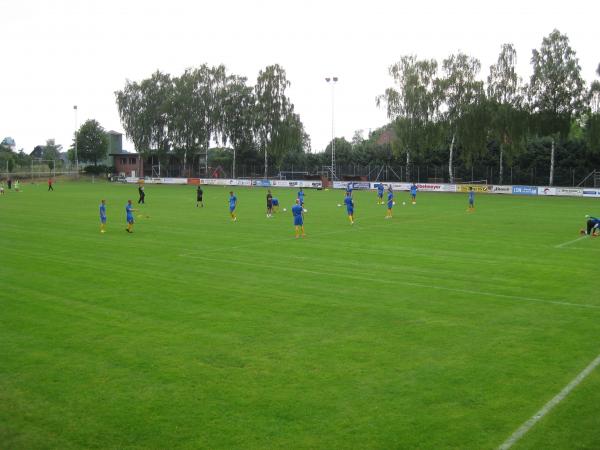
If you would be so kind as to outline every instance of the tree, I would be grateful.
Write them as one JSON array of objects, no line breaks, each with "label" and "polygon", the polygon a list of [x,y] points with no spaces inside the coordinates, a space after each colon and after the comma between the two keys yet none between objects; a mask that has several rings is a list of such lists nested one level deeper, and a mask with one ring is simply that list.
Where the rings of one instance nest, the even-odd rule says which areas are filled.
[{"label": "tree", "polygon": [[[458,140],[467,151],[477,148],[480,135],[476,134],[476,140],[471,140],[465,135],[461,136],[459,132],[468,129],[464,126],[469,124],[467,120],[479,119],[478,114],[466,114],[473,111],[473,106],[483,101],[483,83],[476,79],[481,67],[479,60],[460,52],[444,60],[442,65],[444,77],[438,81],[443,97],[446,110],[444,114],[444,125],[448,130],[451,137],[448,162],[449,178],[450,183],[454,183],[453,164],[453,152]],[[481,128],[482,124],[472,123],[469,126]]]},{"label": "tree", "polygon": [[437,64],[436,60],[418,60],[416,56],[410,55],[401,57],[400,61],[390,67],[389,72],[397,86],[386,89],[385,93],[377,98],[377,106],[386,105],[388,118],[394,120],[395,140],[393,147],[406,154],[407,180],[410,180],[411,151],[417,152],[430,141],[433,122],[438,114],[439,104],[439,91],[436,85]]},{"label": "tree", "polygon": [[555,157],[555,141],[557,137],[566,137],[570,129],[571,120],[583,111],[584,82],[581,76],[581,70],[574,50],[570,47],[568,37],[555,30],[543,39],[540,50],[533,49],[531,62],[533,67],[533,71],[528,88],[530,107],[536,118],[536,128],[541,135],[551,137],[551,150],[549,184],[553,186]]},{"label": "tree", "polygon": [[[62,146],[56,144],[54,139],[48,139],[45,146],[43,148],[42,156],[42,160],[47,161],[49,168],[54,168],[57,160],[60,160],[60,153],[62,149]],[[52,161],[52,163],[49,162]]]},{"label": "tree", "polygon": [[283,141],[280,136],[285,130],[285,123],[289,115],[293,113],[293,107],[286,95],[286,90],[290,85],[283,68],[276,64],[267,67],[259,72],[257,83],[254,90],[256,99],[255,112],[255,129],[259,146],[264,153],[264,177],[268,178],[268,157],[269,153],[276,158],[280,158],[285,149],[281,145]]},{"label": "tree", "polygon": [[503,183],[504,154],[507,150],[512,157],[517,149],[521,149],[527,132],[526,115],[522,108],[521,81],[515,70],[517,58],[516,50],[512,44],[503,44],[496,64],[490,67],[487,90],[491,116],[490,131],[491,136],[499,145],[499,184]]},{"label": "tree", "polygon": [[96,120],[91,119],[84,122],[76,133],[77,150],[79,160],[90,162],[97,166],[98,162],[105,159],[108,153],[109,141],[108,137],[104,129]]}]

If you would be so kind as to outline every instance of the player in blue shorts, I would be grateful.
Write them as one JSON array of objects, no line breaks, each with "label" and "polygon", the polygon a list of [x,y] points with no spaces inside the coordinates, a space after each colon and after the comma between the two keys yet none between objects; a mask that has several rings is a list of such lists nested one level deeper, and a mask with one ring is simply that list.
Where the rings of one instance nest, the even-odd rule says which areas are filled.
[{"label": "player in blue shorts", "polygon": [[291,209],[294,220],[295,232],[295,236],[297,239],[300,235],[301,230],[301,236],[305,238],[305,232],[303,222],[303,209],[299,199],[296,199],[296,203]]},{"label": "player in blue shorts", "polygon": [[469,187],[469,205],[468,210],[469,212],[473,212],[475,208],[474,209],[474,204],[475,192],[472,187]]},{"label": "player in blue shorts", "polygon": [[106,204],[104,199],[101,199],[101,204],[99,208],[100,224],[100,231],[101,233],[105,233],[105,227],[107,218],[106,217]]},{"label": "player in blue shorts", "polygon": [[129,199],[128,202],[126,206],[126,216],[127,226],[126,230],[128,233],[132,233],[132,229],[134,224],[134,218],[133,214],[136,210],[133,208],[131,199],[130,201]]},{"label": "player in blue shorts", "polygon": [[583,229],[579,232],[583,235],[587,235],[591,237],[600,236],[600,219],[593,217],[589,215],[586,215],[587,222],[586,223],[586,229]]},{"label": "player in blue shorts", "polygon": [[304,195],[305,195],[302,188],[299,189],[297,197],[300,201],[300,205],[303,206],[304,206]]},{"label": "player in blue shorts", "polygon": [[233,222],[237,221],[237,217],[235,211],[237,204],[237,197],[235,196],[233,191],[230,191],[229,204],[229,211]]},{"label": "player in blue shorts", "polygon": [[354,220],[353,216],[354,210],[354,205],[352,197],[350,193],[346,191],[346,195],[344,199],[344,202],[346,206],[349,219],[352,225],[354,224]]},{"label": "player in blue shorts", "polygon": [[417,187],[415,183],[414,182],[410,188],[410,194],[412,198],[412,204],[415,205],[416,203],[416,197],[418,188]]},{"label": "player in blue shorts", "polygon": [[279,203],[278,198],[274,197],[272,199],[272,208],[273,212],[277,212],[279,207]]},{"label": "player in blue shorts", "polygon": [[383,195],[384,191],[384,187],[383,183],[379,183],[377,186],[377,190],[378,204],[382,205],[383,203],[384,205]]},{"label": "player in blue shorts", "polygon": [[390,189],[388,189],[387,202],[387,213],[385,218],[388,219],[388,218],[392,218],[392,209],[394,205],[394,197],[392,189],[391,191],[391,186],[390,184]]}]

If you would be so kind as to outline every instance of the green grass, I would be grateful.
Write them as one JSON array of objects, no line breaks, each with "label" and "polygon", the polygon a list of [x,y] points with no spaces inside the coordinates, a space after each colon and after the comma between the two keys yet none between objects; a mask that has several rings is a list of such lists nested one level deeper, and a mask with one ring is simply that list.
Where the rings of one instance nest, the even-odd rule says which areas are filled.
[{"label": "green grass", "polygon": [[[228,220],[228,188],[206,187],[206,208],[196,208],[193,186],[146,186],[147,202],[131,236],[125,232],[124,208],[127,198],[137,199],[137,187],[117,184],[60,183],[48,194],[44,185],[23,185],[24,191],[0,196],[0,448],[365,448],[476,449],[497,447],[600,354],[600,301],[598,277],[599,239],[582,239],[558,249],[557,245],[576,239],[586,214],[600,211],[598,200],[476,195],[476,213],[466,213],[467,195],[419,193],[417,206],[399,204],[408,194],[399,192],[393,220],[384,220],[385,210],[375,202],[375,193],[355,192],[357,225],[350,227],[338,191],[307,191],[306,239],[294,239],[290,212],[266,220],[263,188],[238,189],[238,223]],[[600,379],[597,370],[518,443],[519,448],[600,448]],[[100,198],[108,200],[108,233],[99,234],[97,212]],[[274,190],[289,211],[296,190]]]}]

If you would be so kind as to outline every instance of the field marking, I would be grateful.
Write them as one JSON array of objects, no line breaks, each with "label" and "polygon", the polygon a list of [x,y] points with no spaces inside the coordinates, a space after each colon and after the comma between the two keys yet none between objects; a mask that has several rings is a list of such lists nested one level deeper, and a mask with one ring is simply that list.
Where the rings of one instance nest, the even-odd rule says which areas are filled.
[{"label": "field marking", "polygon": [[[533,302],[592,309],[600,309],[600,305],[596,305],[566,302],[562,301],[548,300],[529,297],[465,289],[455,288],[406,281],[378,279],[378,282],[401,285],[467,294]],[[190,258],[224,263],[250,266],[276,270],[281,270],[300,273],[305,273],[313,275],[327,275],[331,276],[372,282],[373,278],[362,277],[356,273],[330,272],[322,270],[314,270],[291,267],[283,265],[276,266],[276,265],[259,264],[251,262],[232,260],[226,260],[198,255],[190,255],[187,254],[179,256]],[[345,272],[349,272],[346,268]]]},{"label": "field marking", "polygon": [[555,246],[555,248],[562,248],[567,246],[571,244],[587,238],[589,236],[582,236],[578,238]]},{"label": "field marking", "polygon": [[600,365],[600,354],[566,386],[554,397],[549,401],[529,419],[523,424],[502,444],[498,448],[498,450],[506,450],[510,448],[528,432],[533,426],[553,409],[557,405],[569,395],[571,391],[581,383],[594,369]]}]

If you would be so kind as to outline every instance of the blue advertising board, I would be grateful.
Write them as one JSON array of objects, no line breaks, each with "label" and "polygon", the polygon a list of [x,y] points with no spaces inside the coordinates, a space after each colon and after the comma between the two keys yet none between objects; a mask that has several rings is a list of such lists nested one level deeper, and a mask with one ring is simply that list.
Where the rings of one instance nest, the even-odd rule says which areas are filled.
[{"label": "blue advertising board", "polygon": [[512,193],[518,195],[537,195],[538,193],[538,188],[535,186],[513,186],[512,189]]}]

